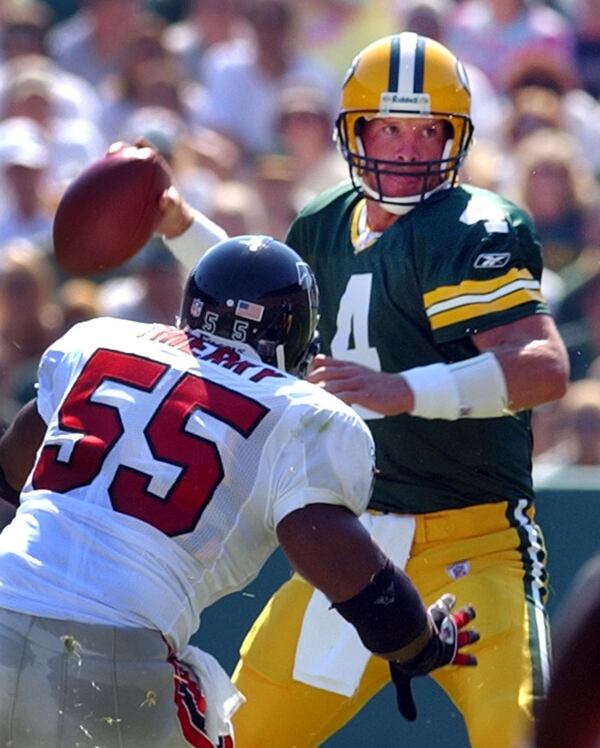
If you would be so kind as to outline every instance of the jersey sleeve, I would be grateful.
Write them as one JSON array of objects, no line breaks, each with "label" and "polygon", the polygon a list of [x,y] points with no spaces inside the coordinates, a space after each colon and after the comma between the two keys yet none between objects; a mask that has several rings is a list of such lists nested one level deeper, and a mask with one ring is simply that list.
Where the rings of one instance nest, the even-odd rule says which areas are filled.
[{"label": "jersey sleeve", "polygon": [[74,326],[60,338],[49,346],[41,357],[38,369],[37,396],[37,406],[39,414],[48,425],[51,419],[69,385],[71,367],[61,365],[69,358],[79,357],[77,342],[82,338],[83,333],[81,328],[88,323],[83,323]]},{"label": "jersey sleeve", "polygon": [[375,450],[371,434],[362,420],[349,408],[343,410],[319,409],[299,409],[298,413],[292,408],[291,419],[294,424],[290,430],[289,437],[276,458],[277,469],[274,476],[272,512],[272,527],[276,526],[287,514],[313,503],[325,503],[345,506],[357,515],[364,512],[371,497],[375,468]]},{"label": "jersey sleeve", "polygon": [[458,230],[453,234],[454,246],[445,248],[443,256],[438,255],[426,266],[422,284],[422,301],[434,339],[438,343],[452,341],[532,315],[549,312],[541,291],[542,256],[540,243],[533,225],[524,212],[507,202],[499,200],[495,202],[471,201],[458,220]]},{"label": "jersey sleeve", "polygon": [[[38,369],[37,396],[37,407],[42,418],[48,423],[69,388],[81,362],[85,357],[91,346],[100,345],[102,340],[109,340],[114,342],[117,332],[112,326],[116,320],[100,317],[74,325],[64,335],[49,346],[41,357]],[[126,320],[118,320],[120,327],[140,325]]]}]

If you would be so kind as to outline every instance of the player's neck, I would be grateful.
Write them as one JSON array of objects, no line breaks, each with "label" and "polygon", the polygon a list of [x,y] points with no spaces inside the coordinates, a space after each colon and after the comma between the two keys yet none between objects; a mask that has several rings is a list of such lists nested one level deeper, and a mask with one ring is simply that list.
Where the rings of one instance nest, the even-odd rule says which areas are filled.
[{"label": "player's neck", "polygon": [[397,220],[399,216],[386,211],[379,203],[367,197],[366,203],[367,219],[368,227],[371,231],[380,232],[384,231]]}]

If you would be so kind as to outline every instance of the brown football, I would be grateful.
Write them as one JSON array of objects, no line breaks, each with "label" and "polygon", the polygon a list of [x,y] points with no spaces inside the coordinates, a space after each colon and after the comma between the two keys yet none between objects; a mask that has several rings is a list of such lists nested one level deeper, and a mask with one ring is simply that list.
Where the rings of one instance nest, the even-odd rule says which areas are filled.
[{"label": "brown football", "polygon": [[94,162],[75,178],[65,191],[57,208],[53,224],[53,245],[57,262],[68,274],[87,275],[111,269],[126,261],[145,245],[155,231],[159,218],[158,203],[161,195],[171,182],[168,168],[159,154],[149,147],[138,147],[124,144],[110,150],[105,156]]}]

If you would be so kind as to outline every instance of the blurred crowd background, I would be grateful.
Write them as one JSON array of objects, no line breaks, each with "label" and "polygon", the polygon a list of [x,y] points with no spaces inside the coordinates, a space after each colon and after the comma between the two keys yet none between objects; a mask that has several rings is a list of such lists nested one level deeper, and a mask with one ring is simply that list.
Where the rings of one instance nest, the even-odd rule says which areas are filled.
[{"label": "blurred crowd background", "polygon": [[569,349],[573,380],[566,398],[534,412],[535,465],[600,465],[600,0],[342,0],[2,0],[0,7],[0,267],[0,423],[8,423],[18,408],[33,395],[38,359],[48,344],[77,321],[104,314],[142,320],[173,322],[177,313],[183,276],[179,265],[158,237],[117,273],[91,278],[66,277],[54,263],[51,242],[53,212],[67,184],[114,141],[146,137],[170,163],[179,187],[188,200],[232,234],[266,233],[282,240],[293,215],[317,192],[347,177],[346,166],[334,147],[332,132],[342,79],[354,55],[375,38],[407,29],[441,40],[466,64],[472,86],[475,143],[462,172],[463,181],[498,191],[526,209],[535,219],[545,250],[544,291]]}]

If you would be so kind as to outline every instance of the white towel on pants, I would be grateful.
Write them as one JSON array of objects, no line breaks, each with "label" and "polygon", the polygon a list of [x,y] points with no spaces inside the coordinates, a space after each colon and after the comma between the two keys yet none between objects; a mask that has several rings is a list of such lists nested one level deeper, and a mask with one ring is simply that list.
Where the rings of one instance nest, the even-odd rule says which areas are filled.
[{"label": "white towel on pants", "polygon": [[[354,627],[333,609],[328,599],[320,591],[315,590],[306,609],[297,647],[293,675],[294,679],[303,683],[349,697],[356,691],[371,654],[363,645]],[[415,530],[415,521],[413,517],[390,514],[377,515],[366,512],[360,519],[375,541],[395,564],[403,570],[409,557]]]}]

